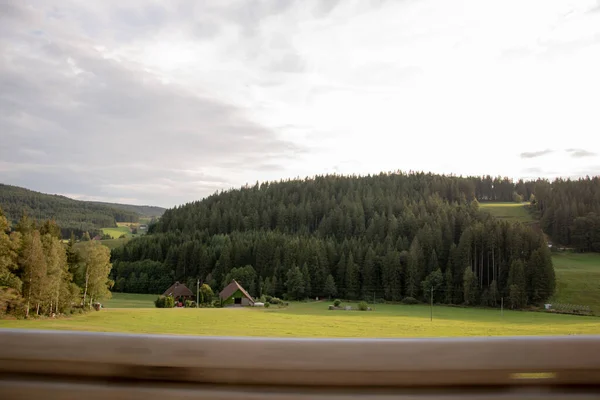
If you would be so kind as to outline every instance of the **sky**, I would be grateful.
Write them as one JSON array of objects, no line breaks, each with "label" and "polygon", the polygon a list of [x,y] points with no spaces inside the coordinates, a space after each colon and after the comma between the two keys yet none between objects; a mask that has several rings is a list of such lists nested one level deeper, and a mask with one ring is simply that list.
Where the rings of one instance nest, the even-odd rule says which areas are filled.
[{"label": "sky", "polygon": [[330,173],[363,175],[396,170],[466,175],[496,175],[528,179],[600,175],[600,0],[413,0],[318,0],[218,0],[210,1],[152,0],[102,1],[0,0],[0,181],[43,192],[61,194],[79,199],[170,206],[198,200],[217,191],[260,182]]}]

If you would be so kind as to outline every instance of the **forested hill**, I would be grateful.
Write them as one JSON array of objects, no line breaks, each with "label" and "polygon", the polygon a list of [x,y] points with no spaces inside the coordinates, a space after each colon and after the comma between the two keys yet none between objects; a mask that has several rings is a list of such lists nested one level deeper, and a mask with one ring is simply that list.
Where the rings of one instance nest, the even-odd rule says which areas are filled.
[{"label": "forested hill", "polygon": [[121,210],[132,212],[144,217],[158,217],[162,216],[166,209],[162,207],[146,205],[133,205],[117,203],[99,202],[93,201],[89,201],[89,203],[105,206]]},{"label": "forested hill", "polygon": [[558,179],[552,182],[539,181],[535,186],[535,206],[541,217],[541,226],[554,242],[574,247],[582,251],[591,251],[600,252],[600,177],[594,177],[576,180],[566,180]]},{"label": "forested hill", "polygon": [[40,221],[54,219],[60,227],[63,237],[67,237],[72,230],[79,237],[85,230],[92,234],[98,232],[100,228],[115,226],[115,222],[135,222],[139,220],[140,214],[132,210],[118,208],[118,207],[71,199],[63,196],[45,194],[10,185],[0,184],[0,205],[9,221],[17,222],[24,212],[32,219]]},{"label": "forested hill", "polygon": [[325,176],[309,179],[257,185],[213,195],[205,199],[166,211],[149,235],[130,241],[125,247],[113,250],[115,291],[161,293],[167,283],[177,280],[194,284],[198,278],[219,290],[234,277],[254,295],[286,296],[291,299],[320,296],[337,296],[349,299],[381,299],[397,301],[409,297],[423,300],[429,297],[433,288],[434,302],[498,305],[503,296],[515,307],[541,303],[553,294],[554,273],[548,248],[543,236],[526,226],[499,221],[480,211],[476,198],[477,183],[474,179],[424,174],[395,173],[364,177]]}]

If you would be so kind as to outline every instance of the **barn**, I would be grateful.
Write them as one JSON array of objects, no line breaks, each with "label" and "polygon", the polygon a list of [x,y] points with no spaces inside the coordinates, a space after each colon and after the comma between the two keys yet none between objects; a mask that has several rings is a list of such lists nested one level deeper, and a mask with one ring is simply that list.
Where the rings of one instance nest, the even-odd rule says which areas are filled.
[{"label": "barn", "polygon": [[233,280],[230,284],[225,287],[219,294],[219,296],[224,306],[253,306],[255,302],[253,298],[249,294],[237,281]]},{"label": "barn", "polygon": [[182,303],[186,300],[195,300],[194,294],[187,286],[179,282],[175,282],[172,286],[167,289],[163,294],[163,296],[172,296],[176,302],[182,302]]}]

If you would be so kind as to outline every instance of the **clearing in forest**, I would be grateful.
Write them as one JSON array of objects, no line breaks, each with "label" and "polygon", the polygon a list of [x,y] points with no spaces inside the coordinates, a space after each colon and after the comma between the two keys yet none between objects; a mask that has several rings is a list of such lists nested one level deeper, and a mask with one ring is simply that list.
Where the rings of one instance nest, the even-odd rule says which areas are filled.
[{"label": "clearing in forest", "polygon": [[114,227],[102,228],[103,233],[106,234],[110,235],[113,239],[117,239],[122,236],[120,235],[125,235],[126,237],[130,237],[132,236],[130,228],[126,226],[120,226],[118,227]]},{"label": "clearing in forest", "polygon": [[499,202],[481,202],[479,205],[481,210],[487,211],[493,216],[499,219],[507,220],[516,222],[529,223],[534,222],[534,219],[528,209],[529,203]]}]

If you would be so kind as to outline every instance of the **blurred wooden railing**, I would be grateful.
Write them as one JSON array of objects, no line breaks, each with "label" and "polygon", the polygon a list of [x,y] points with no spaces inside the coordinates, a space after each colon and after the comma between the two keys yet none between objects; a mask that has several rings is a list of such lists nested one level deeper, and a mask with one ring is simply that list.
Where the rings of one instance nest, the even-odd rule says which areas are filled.
[{"label": "blurred wooden railing", "polygon": [[0,330],[0,399],[147,399],[175,400],[182,399],[264,399],[269,400],[350,399],[600,399],[600,336],[410,339],[284,339],[201,337],[18,330]]}]

